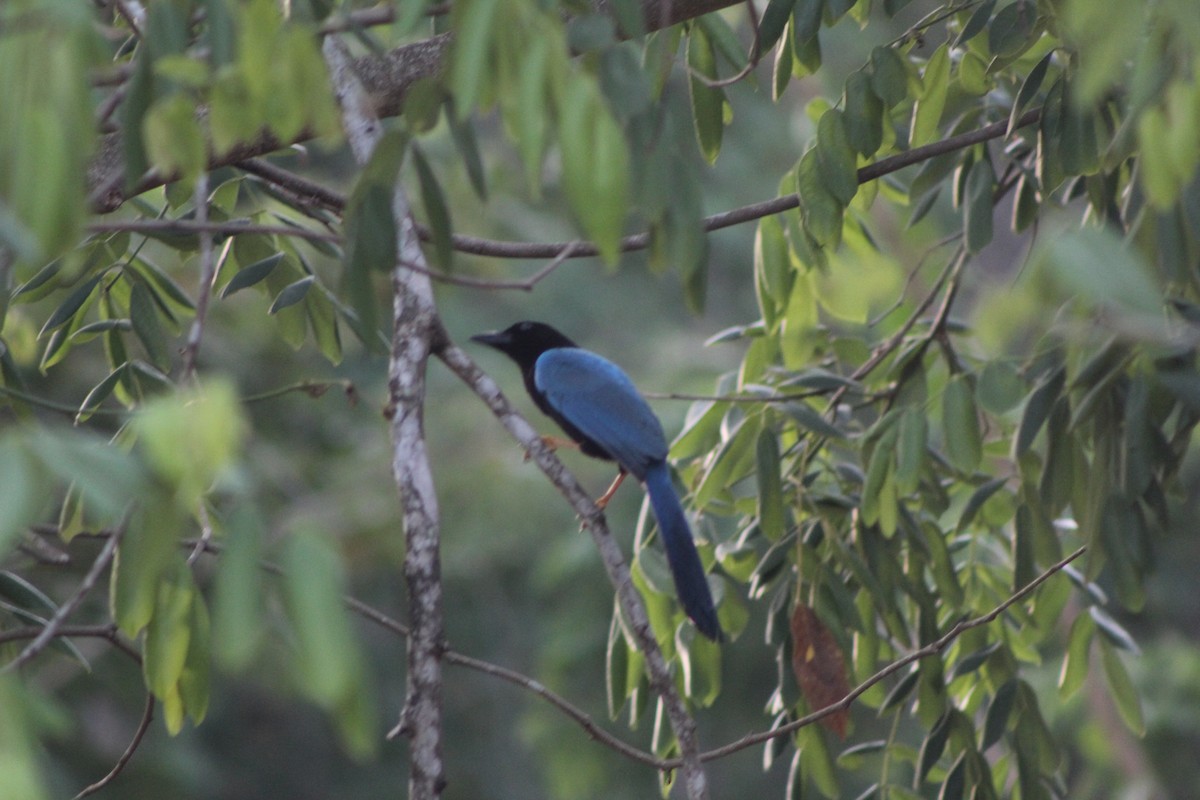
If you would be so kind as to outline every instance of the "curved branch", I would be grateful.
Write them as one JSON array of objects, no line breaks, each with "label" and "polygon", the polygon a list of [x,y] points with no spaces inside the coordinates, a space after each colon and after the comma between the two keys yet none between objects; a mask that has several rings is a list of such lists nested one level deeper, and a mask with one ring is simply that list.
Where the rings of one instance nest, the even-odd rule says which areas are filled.
[{"label": "curved branch", "polygon": [[[451,246],[457,251],[480,256],[511,259],[549,259],[590,257],[599,254],[595,245],[585,241],[533,242],[505,241],[452,233]],[[882,159],[859,169],[857,177],[859,185],[936,157],[1004,136],[1009,129],[1008,121],[1001,121]],[[335,191],[259,159],[237,165],[245,170],[338,212],[345,210],[346,198]],[[710,215],[701,222],[707,233],[787,211],[799,207],[799,195],[789,194]],[[429,275],[435,280],[474,288],[527,290],[535,280],[495,281],[465,277],[430,271]],[[620,246],[622,251],[630,252],[648,248],[650,241],[649,231],[623,237]],[[1034,124],[1041,119],[1042,108],[1026,111],[1012,126],[1012,130]],[[432,235],[425,226],[418,225],[417,229],[422,241],[431,241]],[[569,255],[561,256],[569,248]]]},{"label": "curved branch", "polygon": [[142,717],[130,743],[109,772],[99,780],[87,786],[76,795],[72,800],[80,800],[106,787],[120,775],[140,745],[153,719],[153,714],[156,702],[153,693],[146,692],[146,702]]}]

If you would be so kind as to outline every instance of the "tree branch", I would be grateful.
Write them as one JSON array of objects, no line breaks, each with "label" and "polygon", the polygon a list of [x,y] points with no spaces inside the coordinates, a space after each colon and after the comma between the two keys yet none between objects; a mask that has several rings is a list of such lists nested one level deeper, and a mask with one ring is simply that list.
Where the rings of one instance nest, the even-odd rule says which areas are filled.
[{"label": "tree branch", "polygon": [[104,544],[91,567],[82,580],[76,590],[68,600],[62,604],[36,637],[10,662],[0,668],[0,673],[13,672],[33,659],[52,642],[69,617],[92,589],[112,561],[121,538],[128,523],[128,513]]},{"label": "tree branch", "polygon": [[[444,335],[434,302],[429,277],[406,267],[405,263],[425,264],[405,192],[397,178],[392,203],[397,232],[397,261],[392,271],[394,326],[389,364],[389,416],[393,448],[393,475],[402,501],[406,542],[405,573],[412,626],[408,642],[408,687],[400,724],[389,734],[389,738],[401,733],[410,739],[410,800],[433,800],[440,797],[446,782],[442,746],[442,683],[441,660],[445,648],[440,571],[439,513],[423,430],[426,365],[431,352],[442,343]],[[323,51],[343,116],[343,124],[357,163],[366,164],[382,136],[382,128],[345,45],[332,35],[324,40]]]},{"label": "tree branch", "polygon": [[[480,256],[511,259],[551,259],[592,257],[599,253],[593,243],[583,241],[535,242],[504,241],[452,233],[451,246],[457,251]],[[1004,136],[1008,130],[1007,121],[994,123],[889,157],[860,168],[857,177],[860,185],[938,156]],[[256,160],[239,166],[264,179],[288,189],[302,197],[308,197],[339,213],[344,210],[346,199],[341,194],[266,162]],[[791,194],[713,214],[703,219],[702,226],[707,233],[787,211],[799,207],[799,195]],[[429,275],[436,280],[472,288],[528,290],[541,277],[538,273],[526,280],[500,281],[448,275],[430,270]],[[624,253],[648,248],[650,240],[649,231],[623,237],[620,246]],[[1016,122],[1012,129],[1028,126],[1041,119],[1041,107],[1026,112]],[[432,235],[426,227],[418,224],[418,232],[423,241],[431,241]],[[568,256],[561,256],[569,248]]]},{"label": "tree branch", "polygon": [[80,800],[106,787],[120,775],[140,745],[151,724],[156,703],[153,693],[147,692],[145,705],[142,717],[130,743],[109,772],[99,780],[87,786],[76,795],[72,800]]},{"label": "tree branch", "polygon": [[663,702],[680,747],[683,777],[689,799],[696,800],[707,797],[707,778],[701,764],[695,723],[675,689],[674,679],[659,648],[641,599],[634,585],[619,545],[609,532],[602,512],[524,418],[515,411],[494,381],[476,365],[464,351],[449,343],[438,353],[443,362],[477,394],[570,503],[595,541],[633,636],[646,661],[651,688]]}]

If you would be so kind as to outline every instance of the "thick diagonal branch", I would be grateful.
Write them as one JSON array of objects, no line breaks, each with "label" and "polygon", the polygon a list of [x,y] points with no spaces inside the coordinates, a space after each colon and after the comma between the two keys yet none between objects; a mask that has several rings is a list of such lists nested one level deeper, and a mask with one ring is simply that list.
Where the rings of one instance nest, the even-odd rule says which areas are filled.
[{"label": "thick diagonal branch", "polygon": [[467,354],[455,345],[447,344],[438,355],[486,404],[570,503],[595,541],[610,579],[616,589],[619,603],[629,622],[634,637],[645,658],[652,690],[661,698],[680,747],[682,772],[687,795],[692,800],[707,798],[707,779],[701,763],[696,726],[676,690],[673,678],[655,638],[644,605],[633,584],[629,569],[619,545],[609,531],[602,512],[531,426],[510,404],[496,383],[473,362]]}]

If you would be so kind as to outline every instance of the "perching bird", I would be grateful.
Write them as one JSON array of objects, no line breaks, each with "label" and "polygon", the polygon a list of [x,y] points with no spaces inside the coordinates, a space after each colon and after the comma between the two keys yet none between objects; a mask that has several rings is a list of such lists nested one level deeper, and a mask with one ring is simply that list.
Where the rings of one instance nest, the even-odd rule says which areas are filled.
[{"label": "perching bird", "polygon": [[663,540],[681,606],[702,634],[715,641],[723,639],[706,576],[666,462],[668,449],[661,424],[629,378],[618,366],[598,355],[581,348],[557,330],[541,322],[519,322],[502,331],[472,336],[473,340],[489,346],[509,356],[520,367],[525,386],[538,408],[554,420],[588,456],[616,461],[621,471],[610,489],[598,502],[603,508],[627,472],[645,485]]}]

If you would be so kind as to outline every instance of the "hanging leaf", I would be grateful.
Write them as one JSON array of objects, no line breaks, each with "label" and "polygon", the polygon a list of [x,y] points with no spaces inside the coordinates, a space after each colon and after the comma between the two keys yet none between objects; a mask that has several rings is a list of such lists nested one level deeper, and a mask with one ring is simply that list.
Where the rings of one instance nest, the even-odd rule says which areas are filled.
[{"label": "hanging leaf", "polygon": [[[792,640],[792,668],[807,704],[814,712],[844,699],[850,692],[844,656],[833,635],[810,607],[799,603],[793,612],[790,625]],[[848,710],[841,709],[821,719],[821,723],[840,738],[845,738],[849,720]]]}]

